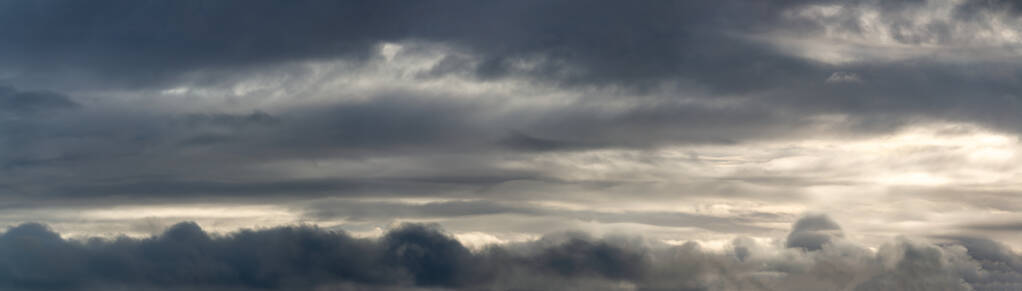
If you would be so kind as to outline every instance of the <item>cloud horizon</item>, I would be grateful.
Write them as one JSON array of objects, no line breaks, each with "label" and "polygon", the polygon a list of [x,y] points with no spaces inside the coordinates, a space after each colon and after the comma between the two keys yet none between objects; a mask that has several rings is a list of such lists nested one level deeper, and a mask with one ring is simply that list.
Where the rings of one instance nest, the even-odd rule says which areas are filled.
[{"label": "cloud horizon", "polygon": [[846,239],[841,232],[827,232],[841,227],[825,215],[811,214],[798,219],[785,241],[763,242],[742,236],[735,237],[723,250],[705,249],[693,240],[674,246],[634,236],[610,235],[599,237],[577,232],[556,233],[520,242],[482,245],[472,250],[434,224],[403,224],[392,227],[378,237],[362,238],[309,225],[249,229],[223,234],[209,234],[192,221],[174,224],[160,234],[144,238],[106,238],[64,239],[44,225],[31,222],[8,228],[0,237],[0,257],[7,267],[0,269],[0,285],[9,290],[101,290],[122,289],[169,290],[425,290],[493,290],[584,288],[595,290],[775,290],[802,288],[814,290],[1002,290],[1020,288],[1022,257],[1006,246],[991,240],[973,237],[895,238],[873,250]]},{"label": "cloud horizon", "polygon": [[[1017,254],[1022,248],[1022,75],[1022,3],[1012,0],[766,0],[762,1],[460,0],[390,1],[160,0],[0,0],[0,225],[10,225],[0,285],[33,289],[159,290],[293,288],[316,290],[440,289],[547,290],[557,289],[696,290],[1005,290],[1018,289]],[[322,260],[297,241],[331,244]],[[248,243],[280,244],[297,253],[274,253]],[[63,250],[54,257],[35,246],[36,241]],[[363,250],[364,254],[337,250],[337,245]],[[339,262],[370,265],[359,269]]]}]

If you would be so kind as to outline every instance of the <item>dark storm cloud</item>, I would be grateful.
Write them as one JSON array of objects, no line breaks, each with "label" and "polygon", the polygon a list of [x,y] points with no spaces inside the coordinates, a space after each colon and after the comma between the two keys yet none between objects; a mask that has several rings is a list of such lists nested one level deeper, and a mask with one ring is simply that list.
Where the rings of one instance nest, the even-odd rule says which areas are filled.
[{"label": "dark storm cloud", "polygon": [[[617,291],[629,285],[642,290],[749,290],[805,289],[822,290],[848,289],[861,290],[994,290],[1019,286],[1018,255],[995,242],[971,238],[951,238],[949,243],[937,245],[903,240],[883,246],[875,255],[847,244],[816,252],[797,252],[774,257],[753,240],[736,243],[735,254],[704,252],[695,242],[677,246],[651,245],[626,237],[593,238],[579,233],[552,234],[535,241],[483,248],[474,252],[433,226],[409,224],[391,230],[378,239],[364,239],[307,226],[284,227],[241,231],[224,235],[209,235],[194,223],[177,223],[158,236],[142,239],[128,238],[72,240],[63,239],[43,225],[28,223],[11,228],[0,237],[0,284],[7,290],[99,290],[108,289],[187,290],[320,290],[324,288],[438,288],[458,290],[501,290],[579,288]],[[759,276],[765,272],[784,276]]]}]

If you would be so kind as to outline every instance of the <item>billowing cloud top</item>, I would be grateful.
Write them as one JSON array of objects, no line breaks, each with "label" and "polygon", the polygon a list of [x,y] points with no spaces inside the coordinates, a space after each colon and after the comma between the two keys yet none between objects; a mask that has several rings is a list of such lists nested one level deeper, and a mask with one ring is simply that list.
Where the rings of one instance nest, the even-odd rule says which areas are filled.
[{"label": "billowing cloud top", "polygon": [[[0,1],[0,224],[12,226],[1,243],[10,267],[0,280],[12,289],[179,288],[337,288],[598,289],[666,289],[905,290],[1012,288],[1016,274],[1022,165],[1022,2],[989,0],[551,1]],[[254,258],[263,244],[279,244],[294,251]],[[160,258],[195,257],[195,271]],[[38,243],[52,245],[58,253],[26,251]]]},{"label": "billowing cloud top", "polygon": [[[951,238],[941,245],[901,239],[884,245],[876,253],[844,242],[826,242],[811,251],[798,251],[736,240],[734,252],[718,253],[703,251],[698,243],[670,246],[624,237],[594,238],[579,234],[555,234],[527,243],[491,247],[474,252],[434,226],[415,224],[399,226],[377,239],[364,239],[308,226],[245,230],[221,236],[211,236],[193,222],[175,224],[160,235],[144,239],[119,238],[115,239],[65,240],[44,225],[28,223],[13,227],[0,237],[0,252],[6,267],[0,270],[0,285],[9,290],[101,290],[130,288],[184,290],[414,290],[437,288],[452,290],[549,290],[572,288],[603,290],[969,290],[1000,290],[1021,288],[1020,257],[996,242],[972,238]],[[835,224],[823,215],[800,218],[791,234],[803,232],[806,225]]]}]

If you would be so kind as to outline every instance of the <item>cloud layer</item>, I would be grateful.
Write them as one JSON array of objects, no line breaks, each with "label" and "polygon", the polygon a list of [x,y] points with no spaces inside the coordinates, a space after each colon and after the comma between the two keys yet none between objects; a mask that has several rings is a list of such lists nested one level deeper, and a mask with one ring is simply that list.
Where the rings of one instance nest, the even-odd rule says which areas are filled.
[{"label": "cloud layer", "polygon": [[591,289],[942,290],[1015,288],[1022,199],[1022,96],[1022,15],[1017,1],[926,0],[668,1],[272,1],[0,1],[0,225],[21,225],[4,234],[2,259],[10,261],[0,283],[23,289],[382,289]]},{"label": "cloud layer", "polygon": [[5,290],[101,290],[142,288],[148,290],[355,290],[418,289],[483,290],[556,289],[567,287],[600,290],[1000,290],[1022,287],[1019,256],[999,243],[983,239],[962,237],[946,238],[939,243],[898,239],[872,251],[841,239],[812,242],[814,248],[805,248],[805,232],[838,228],[827,216],[806,216],[795,223],[786,247],[759,243],[744,237],[736,238],[725,251],[706,251],[693,241],[677,246],[651,244],[640,237],[614,237],[596,238],[580,233],[554,234],[532,241],[506,245],[492,245],[473,252],[435,226],[412,224],[398,226],[377,239],[355,238],[343,232],[329,231],[310,226],[294,226],[241,231],[223,235],[209,235],[192,222],[178,223],[160,235],[142,239],[119,238],[109,239],[65,240],[44,225],[29,223],[10,228],[0,238],[0,248],[5,267],[0,272]]}]

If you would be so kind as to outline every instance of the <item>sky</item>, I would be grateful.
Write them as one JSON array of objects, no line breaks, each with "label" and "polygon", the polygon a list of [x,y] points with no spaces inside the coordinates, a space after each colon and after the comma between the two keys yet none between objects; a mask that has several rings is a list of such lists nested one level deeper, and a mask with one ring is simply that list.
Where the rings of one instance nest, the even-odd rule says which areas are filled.
[{"label": "sky", "polygon": [[1022,2],[1014,0],[854,0],[670,1],[528,0],[312,1],[0,0],[0,290],[985,290],[1022,290]]}]

